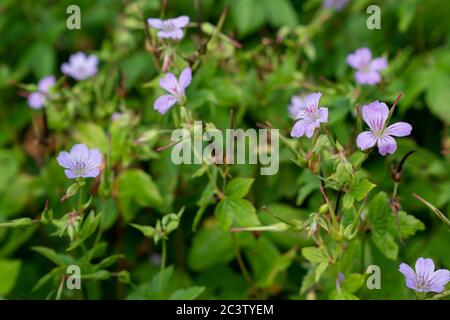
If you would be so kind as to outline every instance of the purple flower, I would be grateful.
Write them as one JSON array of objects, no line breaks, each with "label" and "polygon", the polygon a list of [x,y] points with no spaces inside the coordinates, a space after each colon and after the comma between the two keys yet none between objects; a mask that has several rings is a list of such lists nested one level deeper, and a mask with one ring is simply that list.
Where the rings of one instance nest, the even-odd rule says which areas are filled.
[{"label": "purple flower", "polygon": [[98,149],[88,149],[87,145],[81,144],[76,144],[71,149],[70,153],[64,151],[60,152],[57,158],[57,161],[65,170],[66,177],[71,179],[74,178],[84,177],[86,178],[90,177],[94,178],[98,176],[100,170],[100,166],[102,162],[102,155]]},{"label": "purple flower", "polygon": [[291,136],[295,138],[300,137],[304,135],[309,138],[313,136],[315,129],[320,127],[320,123],[324,123],[328,122],[328,109],[324,107],[319,107],[319,101],[321,97],[322,93],[313,93],[307,96],[306,96],[303,102],[304,107],[300,109],[295,118],[297,121],[294,126],[291,132]]},{"label": "purple flower", "polygon": [[61,65],[61,69],[62,73],[71,77],[77,80],[84,80],[93,76],[97,73],[98,58],[94,55],[89,55],[89,56],[82,52],[78,52],[73,54],[69,57],[69,62],[64,63]]},{"label": "purple flower", "polygon": [[147,19],[148,24],[154,29],[158,29],[157,36],[161,38],[181,39],[183,36],[183,32],[182,28],[188,25],[190,20],[188,16],[179,16],[181,17],[165,20],[154,18]]},{"label": "purple flower", "polygon": [[402,262],[399,267],[399,271],[405,276],[406,282],[407,287],[414,290],[418,292],[429,292],[440,293],[444,291],[444,287],[450,280],[450,271],[445,269],[440,269],[435,272],[435,266],[432,259],[427,259],[420,257],[416,262],[415,267],[415,271],[408,265]]},{"label": "purple flower", "polygon": [[46,98],[47,95],[51,87],[56,83],[56,79],[53,75],[49,75],[49,76],[42,78],[38,83],[38,91],[30,94],[27,101],[29,106],[34,109],[40,109],[44,106]]},{"label": "purple flower", "polygon": [[163,114],[165,113],[177,102],[184,105],[185,99],[185,89],[190,83],[192,79],[192,74],[191,69],[188,67],[181,72],[179,79],[177,79],[175,75],[171,73],[167,73],[160,81],[160,86],[164,89],[171,94],[160,96],[154,103],[154,109]]},{"label": "purple flower", "polygon": [[381,82],[381,77],[379,72],[387,67],[387,60],[382,57],[372,59],[371,51],[367,48],[360,48],[355,51],[355,53],[349,54],[347,57],[347,63],[352,67],[357,70],[355,74],[355,78],[358,83],[363,84],[367,84],[371,85]]},{"label": "purple flower", "polygon": [[337,10],[341,10],[347,5],[348,1],[349,0],[324,0],[323,3],[323,7],[326,8],[333,8]]},{"label": "purple flower", "polygon": [[411,125],[405,122],[398,122],[391,125],[386,128],[386,121],[389,115],[389,110],[386,104],[375,101],[367,105],[364,105],[362,109],[362,115],[364,120],[370,128],[370,131],[365,131],[359,134],[357,138],[357,145],[362,151],[370,148],[377,144],[378,146],[379,153],[384,156],[387,154],[391,154],[395,152],[397,147],[395,140],[391,136],[402,137],[410,135],[412,129]]},{"label": "purple flower", "polygon": [[343,282],[344,282],[345,278],[345,274],[341,272],[340,271],[336,280],[336,290],[340,290]]},{"label": "purple flower", "polygon": [[296,96],[292,96],[290,105],[288,107],[288,111],[290,115],[293,119],[295,119],[300,110],[304,108],[305,107],[304,102],[305,101],[304,97]]}]

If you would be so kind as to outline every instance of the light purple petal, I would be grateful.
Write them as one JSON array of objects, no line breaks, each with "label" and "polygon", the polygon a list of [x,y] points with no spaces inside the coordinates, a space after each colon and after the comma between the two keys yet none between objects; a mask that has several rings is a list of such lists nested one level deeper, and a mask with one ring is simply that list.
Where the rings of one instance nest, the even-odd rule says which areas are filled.
[{"label": "light purple petal", "polygon": [[87,163],[87,162],[89,158],[89,151],[88,147],[84,144],[77,144],[73,146],[70,152],[71,155],[73,160],[76,162],[83,163]]},{"label": "light purple petal", "polygon": [[310,122],[309,120],[301,119],[295,123],[291,131],[291,136],[295,138],[298,138],[304,135],[306,130],[306,125]]},{"label": "light purple petal", "polygon": [[383,129],[387,118],[389,113],[389,109],[385,103],[380,103],[378,100],[362,107],[362,114],[364,120],[373,132],[379,131]]},{"label": "light purple petal", "polygon": [[147,18],[147,23],[152,27],[156,29],[162,29],[163,25],[163,23],[161,19],[155,18],[149,18],[148,20]]},{"label": "light purple petal", "polygon": [[82,175],[83,177],[90,178],[94,178],[98,176],[100,172],[99,168],[97,167],[98,168],[94,168],[89,170]]},{"label": "light purple petal", "polygon": [[328,122],[328,108],[322,107],[319,110],[319,122],[325,123]]},{"label": "light purple petal", "polygon": [[365,131],[361,133],[360,133],[357,138],[357,145],[361,150],[365,150],[371,148],[376,144],[377,140],[376,136],[370,131]]},{"label": "light purple petal", "polygon": [[428,292],[441,293],[444,291],[444,286],[440,285],[433,285],[435,286],[431,286],[427,287],[426,291]]},{"label": "light purple petal", "polygon": [[313,136],[315,129],[319,127],[319,123],[318,125],[315,121],[309,121],[305,126],[305,133],[306,137],[311,138]]},{"label": "light purple petal", "polygon": [[378,83],[381,82],[381,77],[378,72],[369,70],[370,71],[356,71],[355,74],[355,80],[359,83],[363,85],[367,84],[368,85],[373,85]]},{"label": "light purple petal", "polygon": [[401,137],[407,136],[411,134],[412,128],[412,127],[409,123],[403,122],[398,122],[389,126],[385,129],[384,134],[392,136]]},{"label": "light purple petal", "polygon": [[173,95],[178,98],[181,96],[181,91],[179,87],[178,81],[174,74],[172,73],[167,73],[160,81],[160,86],[167,91]]},{"label": "light purple petal", "polygon": [[64,168],[69,169],[73,167],[73,162],[72,157],[68,152],[64,151],[61,151],[56,159],[59,165],[63,167]]},{"label": "light purple petal", "polygon": [[73,173],[75,172],[70,169],[67,169],[63,171],[65,172],[67,178],[72,179],[80,177],[80,175]]},{"label": "light purple petal", "polygon": [[93,69],[97,67],[99,61],[97,56],[92,54],[88,56],[85,63],[91,67],[91,69]]},{"label": "light purple petal", "polygon": [[34,92],[30,94],[27,99],[27,102],[30,107],[34,109],[40,109],[44,106],[45,100],[45,95],[39,92]]},{"label": "light purple petal", "polygon": [[319,101],[322,95],[322,93],[318,92],[314,93],[312,93],[306,96],[304,101],[305,107],[309,108],[312,107],[315,109],[318,109],[319,103]]},{"label": "light purple petal", "polygon": [[417,284],[416,283],[416,275],[413,269],[408,265],[404,263],[401,263],[399,267],[399,271],[405,276],[406,282],[407,287],[411,289],[416,289]]},{"label": "light purple petal", "polygon": [[432,287],[439,286],[445,286],[449,281],[450,283],[450,271],[445,269],[440,269],[434,272],[429,280],[428,284]]},{"label": "light purple petal", "polygon": [[378,147],[379,153],[383,156],[394,153],[396,151],[397,147],[395,140],[392,137],[388,136],[383,136],[378,139]]},{"label": "light purple petal", "polygon": [[98,167],[101,165],[102,161],[102,156],[99,150],[95,148],[96,149],[90,149],[89,154],[88,163],[88,167],[93,168]]},{"label": "light purple petal", "polygon": [[387,68],[387,60],[383,57],[373,59],[370,63],[370,69],[374,71],[379,71],[384,69]]},{"label": "light purple petal", "polygon": [[63,63],[61,66],[61,72],[66,75],[70,76],[70,75],[72,72],[73,71],[71,65],[68,63]]},{"label": "light purple petal", "polygon": [[304,108],[304,99],[298,96],[292,96],[291,100],[291,104],[288,107],[288,111],[291,117],[295,119],[297,118],[297,115],[299,111],[303,108]]},{"label": "light purple petal", "polygon": [[51,75],[41,79],[38,83],[38,87],[39,91],[43,93],[47,93],[52,86],[56,83],[56,78],[52,75]]},{"label": "light purple petal", "polygon": [[184,93],[185,88],[191,83],[192,77],[192,72],[190,68],[188,67],[187,67],[181,72],[179,80],[179,85],[183,92]]},{"label": "light purple petal", "polygon": [[170,95],[162,95],[164,96],[160,96],[155,102],[154,105],[154,109],[158,111],[159,113],[163,114],[167,112],[177,101],[177,100],[174,96]]},{"label": "light purple petal", "polygon": [[77,52],[73,54],[69,57],[69,62],[71,65],[75,65],[80,64],[84,62],[86,58],[86,54],[83,52]]},{"label": "light purple petal", "polygon": [[432,259],[426,259],[421,257],[416,261],[415,268],[416,274],[418,278],[423,279],[430,279],[434,272],[435,268],[435,267],[434,263]]},{"label": "light purple petal", "polygon": [[183,33],[182,29],[176,29],[174,30],[166,31],[162,31],[162,30],[157,32],[157,36],[161,38],[168,38],[177,40],[182,38],[183,37]]},{"label": "light purple petal", "polygon": [[171,22],[178,28],[182,28],[188,25],[190,20],[191,19],[187,16],[180,16],[180,17],[172,19],[170,19],[170,23]]},{"label": "light purple petal", "polygon": [[370,62],[372,56],[370,50],[367,48],[359,48],[361,49],[357,49],[354,53],[348,55],[347,58],[347,63],[352,67],[356,69],[359,69],[368,66]]}]

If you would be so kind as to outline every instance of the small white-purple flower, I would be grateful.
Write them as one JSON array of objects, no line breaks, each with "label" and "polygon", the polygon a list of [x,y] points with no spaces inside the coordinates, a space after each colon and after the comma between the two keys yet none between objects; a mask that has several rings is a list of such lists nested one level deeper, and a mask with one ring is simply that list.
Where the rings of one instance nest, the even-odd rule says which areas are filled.
[{"label": "small white-purple flower", "polygon": [[347,63],[356,70],[355,75],[355,79],[358,83],[371,85],[381,82],[381,77],[379,72],[387,67],[387,60],[382,57],[372,59],[371,51],[367,48],[359,48],[354,53],[347,55]]},{"label": "small white-purple flower", "polygon": [[98,71],[98,59],[95,55],[91,54],[92,55],[87,55],[82,52],[78,52],[73,54],[69,57],[69,61],[61,65],[61,69],[62,73],[73,78],[77,80],[84,80],[88,78],[92,77],[96,75]]},{"label": "small white-purple flower", "polygon": [[386,127],[386,121],[389,115],[389,109],[386,104],[378,101],[375,101],[367,105],[364,105],[362,109],[362,115],[364,120],[370,128],[370,131],[365,131],[359,134],[357,138],[357,145],[362,151],[371,148],[377,143],[378,147],[379,153],[384,156],[395,152],[397,148],[396,142],[392,136],[399,137],[409,136],[412,130],[412,126],[405,122],[398,122]]},{"label": "small white-purple flower", "polygon": [[434,263],[432,259],[427,259],[420,257],[416,262],[414,271],[409,265],[403,263],[399,265],[399,270],[405,277],[407,287],[414,290],[418,292],[429,292],[440,293],[444,291],[444,287],[450,280],[450,271],[446,269],[440,269],[435,271],[435,267]]},{"label": "small white-purple flower", "polygon": [[313,93],[306,96],[303,102],[303,107],[300,109],[295,117],[297,121],[294,125],[291,132],[291,137],[297,138],[306,135],[306,137],[310,138],[313,136],[315,129],[320,127],[320,123],[324,123],[328,122],[328,109],[324,107],[319,107],[319,101],[322,95],[319,91],[318,93]]},{"label": "small white-purple flower", "polygon": [[305,101],[304,97],[298,96],[292,96],[291,98],[291,102],[288,107],[288,111],[291,118],[295,119],[299,111],[303,108],[304,108],[304,101]]},{"label": "small white-purple flower", "polygon": [[324,0],[323,3],[323,7],[326,8],[333,8],[339,11],[340,10],[341,10],[347,5],[348,1],[349,0]]},{"label": "small white-purple flower", "polygon": [[188,16],[182,16],[175,18],[171,19],[163,20],[157,18],[153,18],[147,19],[148,24],[153,28],[158,30],[157,35],[160,38],[169,38],[177,40],[181,39],[183,36],[183,32],[182,28],[188,25],[190,20]]},{"label": "small white-purple flower", "polygon": [[187,86],[191,83],[192,77],[192,72],[190,68],[186,67],[181,73],[179,79],[172,73],[167,73],[160,81],[160,86],[168,92],[169,94],[161,96],[154,102],[154,109],[163,114],[165,113],[177,102],[183,105],[186,99],[185,96],[185,90]]},{"label": "small white-purple flower", "polygon": [[36,92],[32,92],[28,97],[27,102],[30,107],[34,109],[40,109],[45,106],[44,105],[48,94],[51,87],[56,83],[56,79],[53,75],[49,75],[49,76],[42,78],[38,83],[38,91]]},{"label": "small white-purple flower", "polygon": [[84,144],[77,144],[72,147],[69,153],[65,151],[60,152],[57,158],[57,161],[65,170],[66,177],[70,179],[84,177],[82,178],[94,178],[98,176],[100,172],[100,168],[102,161],[102,155],[98,149],[90,149]]}]

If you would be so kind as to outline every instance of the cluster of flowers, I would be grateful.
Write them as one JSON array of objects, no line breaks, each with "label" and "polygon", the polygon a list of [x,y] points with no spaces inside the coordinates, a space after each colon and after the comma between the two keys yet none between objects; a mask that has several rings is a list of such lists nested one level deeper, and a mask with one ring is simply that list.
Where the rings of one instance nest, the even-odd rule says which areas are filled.
[{"label": "cluster of flowers", "polygon": [[[397,146],[393,137],[401,137],[408,136],[411,132],[413,126],[404,122],[400,122],[387,126],[390,113],[386,103],[375,101],[362,107],[362,117],[370,129],[359,134],[356,140],[357,146],[363,151],[378,145],[379,154],[384,155],[395,153]],[[303,97],[297,96],[292,97],[289,112],[296,121],[291,132],[291,137],[298,138],[304,135],[310,139],[322,123],[328,123],[328,108],[318,106],[322,93],[316,92]],[[67,178],[94,178],[99,175],[102,162],[102,155],[98,149],[89,149],[85,144],[75,144],[69,152],[63,151],[57,156],[57,161],[64,169]],[[419,292],[442,292],[445,286],[450,280],[450,272],[445,269],[435,270],[434,262],[430,259],[418,258],[414,270],[403,262],[398,269],[405,276],[407,287]],[[154,103],[154,109],[163,115],[177,103],[183,106],[186,102],[185,91],[192,79],[192,71],[188,66],[181,73],[178,79],[173,73],[167,73],[160,81],[160,86],[169,93],[159,97]],[[355,79],[358,83],[371,85],[381,82],[379,71],[387,67],[387,60],[383,57],[372,59],[372,54],[368,48],[361,48],[347,57],[347,63],[356,70]],[[61,69],[62,73],[78,80],[83,80],[94,76],[97,72],[98,58],[94,55],[88,56],[81,51],[69,57],[69,62],[62,64]],[[163,20],[154,18],[148,20],[148,25],[157,30],[157,37],[164,39],[168,38],[176,40],[183,39],[183,28],[189,24],[189,17],[182,16],[174,19]],[[30,94],[28,98],[28,104],[33,108],[38,109],[43,107],[50,89],[56,82],[55,77],[51,75],[41,79],[38,83],[38,91]],[[340,10],[347,4],[348,0],[325,0],[324,7]]]},{"label": "cluster of flowers", "polygon": [[[98,58],[94,55],[87,55],[82,52],[78,52],[69,56],[69,61],[62,64],[61,67],[61,72],[65,75],[69,76],[77,80],[84,80],[94,76],[97,74]],[[31,93],[28,97],[28,105],[34,109],[39,109],[43,108],[50,93],[50,89],[55,85],[56,79],[54,75],[50,75],[41,79],[38,83],[38,91]]]},{"label": "cluster of flowers", "polygon": [[[375,101],[362,107],[362,116],[369,128],[369,131],[365,131],[359,134],[356,140],[357,146],[362,150],[367,150],[377,145],[380,154],[384,156],[395,152],[397,147],[396,143],[393,137],[402,137],[410,135],[413,126],[405,122],[397,122],[387,127],[387,121],[389,117],[389,108],[384,102]],[[304,135],[309,138],[312,137],[316,129],[320,127],[320,123],[324,123],[328,122],[328,109],[324,107],[319,107],[319,101],[322,95],[321,93],[312,93],[303,98],[298,96],[292,97],[289,107],[289,111],[291,115],[296,121],[291,132],[292,137],[297,138]]]}]

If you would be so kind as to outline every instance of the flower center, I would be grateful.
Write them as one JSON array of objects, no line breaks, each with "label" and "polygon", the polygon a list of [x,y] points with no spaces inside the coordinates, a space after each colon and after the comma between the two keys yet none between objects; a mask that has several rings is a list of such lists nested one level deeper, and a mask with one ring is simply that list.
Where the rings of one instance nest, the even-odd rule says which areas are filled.
[{"label": "flower center", "polygon": [[173,22],[168,21],[164,21],[163,24],[163,30],[166,32],[171,32],[177,29],[177,28]]}]

